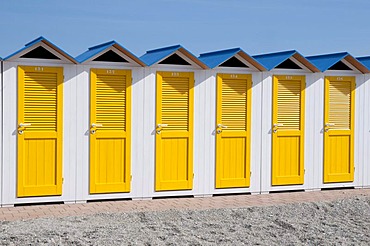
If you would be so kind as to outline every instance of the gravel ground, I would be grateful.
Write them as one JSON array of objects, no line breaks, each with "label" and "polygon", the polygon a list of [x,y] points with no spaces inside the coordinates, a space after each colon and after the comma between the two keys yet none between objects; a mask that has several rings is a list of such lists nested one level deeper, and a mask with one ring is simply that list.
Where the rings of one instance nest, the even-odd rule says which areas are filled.
[{"label": "gravel ground", "polygon": [[173,210],[157,212],[119,213],[107,213],[87,216],[75,217],[36,219],[24,221],[6,222],[0,222],[0,244],[5,245],[159,245],[238,245],[242,244],[253,245],[370,245],[370,197],[357,197],[349,199],[323,203],[306,203],[266,207],[257,207],[234,209],[191,210]]}]

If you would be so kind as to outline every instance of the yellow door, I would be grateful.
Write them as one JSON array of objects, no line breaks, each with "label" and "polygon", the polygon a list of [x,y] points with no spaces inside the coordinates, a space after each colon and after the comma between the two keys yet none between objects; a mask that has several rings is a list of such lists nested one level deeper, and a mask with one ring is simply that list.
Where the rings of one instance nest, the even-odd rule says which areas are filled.
[{"label": "yellow door", "polygon": [[272,133],[272,185],[294,185],[303,184],[304,180],[304,119],[305,91],[305,76],[273,76],[273,110]]},{"label": "yellow door", "polygon": [[239,74],[217,74],[217,96],[216,129],[216,188],[248,187],[250,184],[250,127],[251,105],[251,86],[252,84],[251,75]]},{"label": "yellow door", "polygon": [[325,77],[325,103],[324,126],[324,183],[341,182],[350,182],[354,181],[354,113],[355,81],[355,77],[342,77]]},{"label": "yellow door", "polygon": [[62,195],[62,155],[63,93],[63,68],[48,67],[18,66],[18,144],[17,197],[43,196]]},{"label": "yellow door", "polygon": [[192,189],[193,175],[193,95],[194,77],[193,73],[187,72],[157,72],[156,133],[156,191],[171,190],[179,190]]},{"label": "yellow door", "polygon": [[91,69],[91,84],[90,137],[90,194],[101,193],[129,192],[131,179],[130,168],[130,158],[131,110],[131,71],[127,70],[97,69]]}]

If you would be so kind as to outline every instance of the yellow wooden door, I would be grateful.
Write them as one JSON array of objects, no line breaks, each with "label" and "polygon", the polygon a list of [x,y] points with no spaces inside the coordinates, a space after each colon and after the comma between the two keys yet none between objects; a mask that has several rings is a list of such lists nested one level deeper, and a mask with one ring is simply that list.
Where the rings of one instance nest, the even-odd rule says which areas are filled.
[{"label": "yellow wooden door", "polygon": [[251,106],[251,86],[252,84],[251,75],[241,74],[217,74],[217,94],[216,131],[216,188],[248,187],[250,184],[250,128]]},{"label": "yellow wooden door", "polygon": [[63,91],[63,68],[50,67],[18,66],[18,142],[17,197],[43,196],[62,195],[62,157]]},{"label": "yellow wooden door", "polygon": [[272,133],[272,185],[294,185],[303,184],[304,180],[304,128],[305,82],[305,76],[273,76],[273,110]]},{"label": "yellow wooden door", "polygon": [[131,145],[130,137],[131,133],[131,71],[127,70],[97,69],[91,69],[91,84],[90,135],[90,194],[103,193],[126,192],[130,192],[131,173],[130,175]]},{"label": "yellow wooden door", "polygon": [[324,125],[324,183],[341,182],[350,182],[354,181],[354,111],[355,89],[355,77],[350,77],[335,76],[333,77],[325,77],[325,102]]},{"label": "yellow wooden door", "polygon": [[193,181],[193,98],[194,76],[192,72],[157,72],[156,127],[156,184],[155,186],[157,191],[170,190],[177,190],[192,189]]}]

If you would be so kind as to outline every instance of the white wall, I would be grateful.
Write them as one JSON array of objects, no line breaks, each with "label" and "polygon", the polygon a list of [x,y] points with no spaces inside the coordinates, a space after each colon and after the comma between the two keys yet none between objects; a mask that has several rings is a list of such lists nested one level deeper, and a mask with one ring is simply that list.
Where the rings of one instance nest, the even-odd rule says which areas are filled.
[{"label": "white wall", "polygon": [[[317,112],[312,111],[317,99],[317,95],[315,89],[315,81],[318,75],[316,74],[301,70],[279,69],[275,69],[268,72],[263,72],[262,77],[262,108],[261,112],[262,116],[262,130],[261,137],[262,141],[261,148],[261,193],[271,192],[271,191],[294,190],[308,190],[313,189],[314,170],[313,155],[315,144],[311,144],[314,142],[315,128],[319,119],[316,117]],[[272,125],[272,88],[273,83],[272,79],[273,75],[304,75],[306,83],[305,100],[305,121],[304,144],[305,148],[304,153],[304,167],[305,171],[304,178],[304,185],[296,185],[274,186],[271,185],[272,175]]]},{"label": "white wall", "polygon": [[[2,114],[3,120],[3,164],[2,183],[3,187],[2,202],[4,206],[19,203],[29,203],[51,201],[57,201],[72,202],[75,200],[76,174],[76,121],[76,115],[75,111],[76,101],[76,65],[62,63],[64,62],[36,59],[27,59],[27,61],[4,61],[3,74],[3,110]],[[63,111],[63,174],[64,182],[62,186],[62,196],[16,198],[17,173],[17,83],[17,69],[18,65],[33,66],[63,67],[64,74],[63,95],[64,106]]]},{"label": "white wall", "polygon": [[[141,135],[144,121],[143,114],[143,105],[144,101],[143,92],[143,75],[144,69],[140,67],[119,63],[97,62],[93,62],[86,65],[81,65],[77,66],[76,92],[77,96],[76,113],[77,117],[74,123],[77,127],[76,136],[77,167],[76,168],[77,175],[76,186],[76,202],[98,199],[134,198],[138,198],[142,197],[142,185],[145,181],[143,175],[143,154],[141,145],[143,144]],[[131,172],[132,176],[131,187],[131,191],[127,193],[98,194],[90,195],[89,190],[89,171],[90,161],[89,163],[90,143],[89,141],[90,135],[90,71],[92,68],[123,69],[132,71],[132,114],[131,129],[132,133],[131,140]]]},{"label": "white wall", "polygon": [[[314,83],[314,93],[311,98],[314,100],[315,123],[313,146],[314,150],[313,154],[314,166],[314,189],[349,187],[361,187],[363,184],[363,175],[364,171],[367,139],[368,133],[365,132],[365,118],[368,115],[365,104],[368,96],[367,83],[364,83],[364,75],[353,71],[328,71],[326,72],[317,74],[317,79]],[[355,76],[356,80],[355,104],[354,149],[355,149],[354,158],[355,171],[354,174],[354,182],[324,184],[323,179],[323,168],[324,148],[323,144],[324,140],[323,132],[324,122],[324,80],[325,76]]]}]

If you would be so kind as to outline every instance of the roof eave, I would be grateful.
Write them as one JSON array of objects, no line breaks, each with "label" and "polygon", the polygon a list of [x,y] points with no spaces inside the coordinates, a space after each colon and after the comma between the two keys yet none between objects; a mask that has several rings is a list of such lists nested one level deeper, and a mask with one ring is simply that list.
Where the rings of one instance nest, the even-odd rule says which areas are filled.
[{"label": "roof eave", "polygon": [[347,55],[344,59],[352,65],[358,70],[362,73],[364,74],[366,73],[370,73],[370,70],[358,60],[354,57],[351,55]]},{"label": "roof eave", "polygon": [[261,64],[255,59],[243,51],[241,49],[237,54],[247,61],[249,63],[260,71],[267,71],[268,69]]},{"label": "roof eave", "polygon": [[112,45],[114,46],[112,47],[114,47],[120,51],[134,61],[141,66],[144,67],[146,66],[146,64],[136,56],[132,53],[126,49],[122,46],[117,43],[116,43]]},{"label": "roof eave", "polygon": [[41,40],[41,42],[45,43],[47,45],[51,48],[55,50],[60,54],[70,61],[75,64],[78,64],[78,62],[71,56],[62,50],[58,47],[53,44],[47,40],[45,39]]},{"label": "roof eave", "polygon": [[293,57],[308,69],[312,72],[320,72],[320,69],[318,68],[307,59],[303,56],[297,52],[291,57]]},{"label": "roof eave", "polygon": [[180,51],[182,53],[196,64],[203,69],[209,69],[209,67],[195,56],[184,48],[182,47],[181,47],[177,50]]}]

